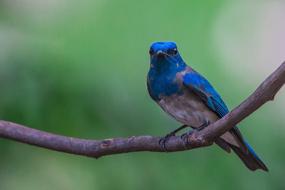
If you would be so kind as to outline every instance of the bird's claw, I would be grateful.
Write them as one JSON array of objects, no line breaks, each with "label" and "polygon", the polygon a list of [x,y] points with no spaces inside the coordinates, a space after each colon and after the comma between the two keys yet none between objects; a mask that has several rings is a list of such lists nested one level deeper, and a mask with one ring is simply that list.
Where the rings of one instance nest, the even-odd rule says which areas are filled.
[{"label": "bird's claw", "polygon": [[190,146],[190,142],[188,137],[192,134],[193,134],[194,130],[192,130],[190,131],[185,133],[180,136],[182,137],[180,137],[183,142],[185,147],[188,148]]},{"label": "bird's claw", "polygon": [[204,123],[200,126],[196,128],[181,135],[181,139],[183,142],[185,147],[188,148],[191,144],[191,142],[189,140],[189,136],[192,135],[194,131],[200,131],[202,130],[210,124],[210,122],[209,121],[205,121],[205,123]]},{"label": "bird's claw", "polygon": [[159,141],[159,144],[164,151],[167,152],[166,144],[169,139],[173,136],[175,136],[175,134],[171,133],[167,134],[164,138],[163,136]]},{"label": "bird's claw", "polygon": [[181,126],[168,134],[164,137],[159,140],[159,144],[164,151],[167,152],[166,143],[170,138],[176,135],[176,133],[183,129],[190,126],[187,125],[183,125]]}]

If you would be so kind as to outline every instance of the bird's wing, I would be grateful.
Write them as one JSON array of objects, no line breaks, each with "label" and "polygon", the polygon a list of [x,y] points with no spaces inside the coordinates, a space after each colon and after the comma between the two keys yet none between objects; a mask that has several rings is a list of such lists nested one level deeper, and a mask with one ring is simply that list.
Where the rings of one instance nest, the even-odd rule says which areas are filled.
[{"label": "bird's wing", "polygon": [[[198,73],[193,70],[192,70],[188,72],[183,76],[183,83],[185,87],[194,93],[206,104],[208,108],[214,112],[221,118],[226,115],[229,111],[228,108],[220,96],[209,82],[202,76]],[[237,139],[236,141],[245,152],[247,149],[242,136],[240,132],[237,127],[234,127],[228,131]]]},{"label": "bird's wing", "polygon": [[226,115],[229,111],[226,105],[220,96],[209,82],[202,76],[196,72],[192,70],[184,75],[183,80],[183,82],[184,86],[185,86],[199,97],[200,97],[203,102],[214,112],[221,118]]}]

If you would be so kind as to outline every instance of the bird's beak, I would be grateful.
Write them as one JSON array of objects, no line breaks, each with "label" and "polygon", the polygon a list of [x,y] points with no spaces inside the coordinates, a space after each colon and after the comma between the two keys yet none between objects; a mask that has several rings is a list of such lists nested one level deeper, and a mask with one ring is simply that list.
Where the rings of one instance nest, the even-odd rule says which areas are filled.
[{"label": "bird's beak", "polygon": [[163,57],[168,54],[166,54],[166,53],[161,50],[160,50],[156,52],[156,55],[159,57]]}]

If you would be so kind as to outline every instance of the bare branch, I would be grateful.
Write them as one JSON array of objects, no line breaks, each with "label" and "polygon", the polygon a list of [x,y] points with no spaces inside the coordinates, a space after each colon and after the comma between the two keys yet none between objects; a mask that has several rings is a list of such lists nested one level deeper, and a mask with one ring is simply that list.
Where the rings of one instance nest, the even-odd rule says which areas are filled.
[{"label": "bare branch", "polygon": [[[57,135],[23,126],[15,123],[4,121],[0,121],[0,137],[53,150],[74,154],[98,158],[102,156],[123,153],[143,151],[163,152],[165,150],[158,144],[160,137],[145,136],[141,136],[125,138],[116,138],[100,140],[91,140],[68,137]],[[167,148],[170,152],[187,150],[199,147],[207,146],[211,145],[216,138],[220,136],[259,108],[265,103],[270,100],[273,100],[276,94],[281,88],[285,82],[285,62],[283,62],[279,68],[274,72],[257,88],[255,92],[237,107],[221,119],[200,131],[196,131],[188,136],[189,145],[186,147],[181,138],[176,136],[169,139],[167,143]]]}]

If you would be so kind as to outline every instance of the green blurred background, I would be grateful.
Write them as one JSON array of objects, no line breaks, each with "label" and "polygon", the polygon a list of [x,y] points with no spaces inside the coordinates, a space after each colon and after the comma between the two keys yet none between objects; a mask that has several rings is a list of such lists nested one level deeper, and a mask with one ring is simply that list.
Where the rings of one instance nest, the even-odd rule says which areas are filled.
[{"label": "green blurred background", "polygon": [[[180,125],[171,119],[149,98],[146,88],[146,76],[149,65],[148,48],[152,42],[168,40],[177,42],[181,53],[186,62],[208,78],[220,93],[231,108],[237,105],[253,91],[261,81],[275,69],[284,60],[285,38],[285,2],[280,0],[257,1],[199,0],[158,1],[106,0],[79,1],[65,0],[0,0],[0,119],[21,123],[35,128],[59,134],[84,138],[99,139],[112,137],[138,135],[163,135]],[[0,139],[0,190],[100,189],[122,189],[126,190],[159,189],[167,190],[178,189],[285,189],[285,135],[284,120],[285,93],[283,89],[272,103],[266,105],[239,124],[241,130],[260,156],[269,167],[270,172],[250,172],[234,154],[227,154],[215,146],[207,148],[168,154],[143,152],[105,157],[98,160],[84,157],[55,152],[6,140]]]}]

